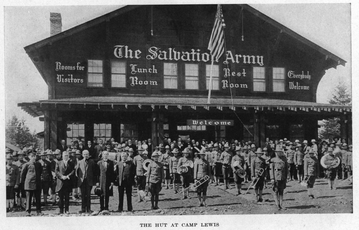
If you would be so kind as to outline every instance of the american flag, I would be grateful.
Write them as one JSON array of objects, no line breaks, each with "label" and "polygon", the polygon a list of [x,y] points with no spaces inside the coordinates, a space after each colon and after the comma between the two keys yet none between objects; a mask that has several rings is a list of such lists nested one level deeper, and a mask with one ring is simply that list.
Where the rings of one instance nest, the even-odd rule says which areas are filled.
[{"label": "american flag", "polygon": [[214,60],[217,62],[224,52],[224,30],[225,26],[221,7],[219,4],[217,7],[217,12],[216,14],[214,26],[212,30],[211,36],[209,42],[208,48],[212,57],[212,60]]}]

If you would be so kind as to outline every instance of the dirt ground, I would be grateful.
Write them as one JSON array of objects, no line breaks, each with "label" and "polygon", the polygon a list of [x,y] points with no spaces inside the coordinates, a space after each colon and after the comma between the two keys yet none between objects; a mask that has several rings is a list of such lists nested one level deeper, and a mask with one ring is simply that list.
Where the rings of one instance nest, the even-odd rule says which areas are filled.
[{"label": "dirt ground", "polygon": [[[299,184],[298,181],[288,181],[284,196],[284,204],[285,210],[278,211],[275,205],[270,184],[263,192],[263,202],[259,203],[256,202],[253,190],[249,190],[249,194],[244,194],[248,187],[249,183],[244,183],[242,187],[242,195],[236,196],[237,191],[233,182],[229,189],[225,190],[222,185],[217,186],[211,185],[208,188],[208,192],[207,207],[199,207],[199,203],[195,192],[191,191],[189,199],[182,200],[181,194],[174,194],[173,190],[163,187],[160,193],[159,210],[151,210],[151,204],[149,200],[145,202],[138,203],[136,189],[133,190],[132,197],[134,212],[116,212],[118,204],[118,196],[117,187],[114,188],[114,197],[110,197],[110,212],[108,215],[120,216],[119,215],[133,216],[152,215],[216,215],[259,214],[274,214],[329,213],[353,213],[353,188],[351,183],[347,180],[342,180],[336,181],[336,190],[329,190],[326,179],[317,179],[314,188],[315,199],[310,199],[307,194],[306,188]],[[42,207],[44,217],[58,216],[59,211],[58,206],[54,206],[50,204]],[[86,214],[77,214],[81,206],[80,200],[77,202],[71,201],[70,206],[70,214],[65,216],[78,216]],[[99,211],[99,198],[93,194],[91,210],[95,211]],[[24,211],[7,212],[7,217],[18,217],[27,215]],[[34,207],[31,215],[36,215]],[[124,210],[128,209],[125,201]]]}]

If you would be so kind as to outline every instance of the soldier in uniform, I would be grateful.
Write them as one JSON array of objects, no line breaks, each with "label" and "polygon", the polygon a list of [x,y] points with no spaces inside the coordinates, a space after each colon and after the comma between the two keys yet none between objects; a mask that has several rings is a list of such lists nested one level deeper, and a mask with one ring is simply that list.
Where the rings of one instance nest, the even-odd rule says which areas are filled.
[{"label": "soldier in uniform", "polygon": [[151,208],[154,209],[159,209],[158,205],[159,197],[159,192],[161,191],[162,185],[162,181],[164,177],[163,165],[159,162],[159,156],[158,152],[153,152],[151,156],[152,160],[148,167],[148,173],[147,182],[149,189],[151,193]]},{"label": "soldier in uniform", "polygon": [[[241,187],[242,183],[244,180],[244,178],[240,177],[239,173],[236,171],[239,170],[245,172],[246,170],[246,166],[245,159],[239,146],[237,146],[235,150],[236,154],[236,155],[232,157],[231,164],[232,169],[233,173],[234,180],[237,188],[237,195],[240,195],[241,193]],[[239,163],[234,163],[237,162]]]},{"label": "soldier in uniform", "polygon": [[137,149],[139,154],[133,158],[133,162],[135,166],[136,170],[136,179],[138,188],[137,189],[138,198],[138,202],[140,202],[144,201],[144,196],[145,192],[144,192],[146,185],[146,177],[145,173],[146,173],[145,169],[143,167],[143,163],[147,158],[148,160],[148,152],[144,149],[141,147]]},{"label": "soldier in uniform", "polygon": [[266,164],[266,159],[262,157],[263,153],[261,148],[258,148],[256,152],[256,157],[252,160],[251,165],[251,169],[252,181],[256,183],[254,190],[255,190],[256,200],[257,202],[261,202],[263,201],[262,197],[262,193],[264,185],[265,176]]},{"label": "soldier in uniform", "polygon": [[197,188],[197,192],[198,198],[200,203],[199,206],[206,206],[206,202],[207,189],[209,182],[210,179],[206,180],[205,181],[205,176],[208,176],[208,178],[211,178],[211,167],[209,162],[205,159],[206,157],[206,153],[203,149],[199,154],[200,155],[200,159],[195,160],[194,165],[194,179],[195,183],[199,183],[198,181],[202,180],[203,184],[198,186]]},{"label": "soldier in uniform", "polygon": [[284,190],[286,187],[287,178],[288,170],[288,166],[286,158],[283,151],[281,150],[275,151],[276,157],[272,158],[270,162],[271,162],[271,171],[270,169],[271,180],[273,185],[274,197],[278,210],[281,210],[283,207],[283,198]]},{"label": "soldier in uniform", "polygon": [[172,178],[173,182],[173,189],[175,194],[177,194],[179,189],[179,184],[181,183],[180,179],[180,175],[177,169],[178,169],[178,163],[180,158],[178,149],[176,148],[174,148],[172,152],[174,155],[169,160],[169,168],[170,174]]},{"label": "soldier in uniform", "polygon": [[[18,208],[25,210],[26,193],[25,192],[23,183],[19,183],[19,185],[17,189],[15,189],[16,193],[17,201]],[[21,176],[21,172],[24,164],[27,163],[27,162],[24,157],[25,154],[24,151],[19,151],[18,154],[18,162],[17,160],[14,164],[19,167],[19,173]]]},{"label": "soldier in uniform", "polygon": [[40,154],[41,159],[38,161],[41,165],[42,166],[41,183],[41,187],[43,194],[44,204],[46,207],[47,203],[47,198],[49,194],[49,189],[52,184],[52,179],[51,164],[47,159],[47,153],[48,152],[44,151]]},{"label": "soldier in uniform", "polygon": [[36,200],[36,207],[37,215],[41,215],[41,179],[42,167],[40,163],[36,161],[36,155],[34,152],[30,152],[32,153],[29,153],[29,162],[25,163],[23,167],[21,174],[21,181],[24,185],[24,189],[26,192],[26,208],[27,216],[30,216],[32,200],[33,196],[35,196]]},{"label": "soldier in uniform", "polygon": [[294,158],[294,162],[296,167],[298,180],[299,180],[299,184],[304,178],[304,153],[300,151],[301,146],[302,145],[298,144],[297,145],[295,148]]},{"label": "soldier in uniform", "polygon": [[342,150],[341,149],[342,159],[341,163],[342,169],[342,178],[344,181],[347,177],[348,179],[348,168],[347,163],[348,159],[347,161],[348,150],[347,152],[348,147],[346,143],[343,143],[341,148]]},{"label": "soldier in uniform", "polygon": [[[337,168],[332,167],[328,166],[326,169],[326,177],[328,180],[328,185],[330,190],[331,190],[335,189],[335,179],[337,175]],[[328,160],[329,161],[334,161],[335,157],[336,157],[333,152],[333,148],[329,147],[326,154],[322,157],[326,157]]]},{"label": "soldier in uniform", "polygon": [[6,156],[6,208],[7,212],[9,211],[13,211],[14,206],[15,190],[19,187],[20,181],[20,172],[18,166],[14,165],[12,156],[9,154],[7,155]]},{"label": "soldier in uniform", "polygon": [[215,143],[214,146],[212,153],[213,163],[213,168],[214,182],[216,186],[219,184],[219,177],[221,174],[222,164],[220,160],[220,156],[221,154],[218,150],[218,143]]},{"label": "soldier in uniform", "polygon": [[289,179],[290,181],[295,180],[297,176],[296,173],[296,169],[294,159],[295,151],[294,151],[292,143],[290,141],[288,148],[286,156],[287,158],[287,162],[289,166]]},{"label": "soldier in uniform", "polygon": [[222,163],[222,172],[224,183],[224,187],[225,189],[229,189],[229,185],[230,169],[231,160],[232,156],[231,155],[228,151],[229,150],[229,146],[227,142],[224,147],[224,151],[222,153],[220,157],[220,159]]},{"label": "soldier in uniform", "polygon": [[164,178],[166,189],[169,189],[169,186],[171,178],[170,174],[169,165],[169,161],[171,157],[170,148],[167,144],[165,148],[165,153],[164,153],[160,156],[159,161],[163,164],[164,172]]},{"label": "soldier in uniform", "polygon": [[304,169],[305,181],[307,181],[307,186],[308,196],[313,199],[314,199],[314,196],[312,192],[315,181],[318,174],[317,169],[318,160],[313,149],[311,149],[304,159]]},{"label": "soldier in uniform", "polygon": [[187,199],[189,197],[189,193],[188,188],[189,187],[192,180],[193,171],[193,162],[190,158],[190,153],[188,148],[185,148],[182,153],[183,153],[183,157],[180,158],[178,162],[178,165],[177,170],[180,174],[182,183],[183,199]]},{"label": "soldier in uniform", "polygon": [[251,144],[250,148],[248,148],[248,154],[247,167],[248,165],[247,170],[247,177],[249,181],[253,181],[250,179],[252,179],[251,168],[251,164],[252,160],[256,157],[256,148],[255,144]]}]

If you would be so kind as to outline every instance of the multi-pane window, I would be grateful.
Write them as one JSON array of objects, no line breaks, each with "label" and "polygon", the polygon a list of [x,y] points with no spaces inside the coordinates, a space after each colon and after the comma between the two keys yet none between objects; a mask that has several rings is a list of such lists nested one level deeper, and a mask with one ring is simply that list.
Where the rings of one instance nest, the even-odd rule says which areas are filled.
[{"label": "multi-pane window", "polygon": [[124,88],[126,87],[126,62],[123,61],[113,60],[111,62],[111,87],[115,87]]},{"label": "multi-pane window", "polygon": [[101,60],[88,60],[88,81],[87,86],[90,87],[103,87],[103,61]]},{"label": "multi-pane window", "polygon": [[177,128],[178,131],[206,131],[206,126],[189,125],[178,125]]},{"label": "multi-pane window", "polygon": [[199,73],[198,64],[185,64],[185,89],[199,89]]},{"label": "multi-pane window", "polygon": [[164,88],[167,89],[177,89],[178,87],[178,76],[177,63],[164,63]]},{"label": "multi-pane window", "polygon": [[[212,70],[212,90],[219,90],[219,65],[213,65]],[[211,72],[211,65],[206,65],[206,89],[208,90],[209,88]]]},{"label": "multi-pane window", "polygon": [[284,68],[280,68],[274,67],[273,70],[273,92],[285,92],[285,79]]},{"label": "multi-pane window", "polygon": [[82,123],[67,123],[67,127],[66,131],[67,137],[67,144],[70,144],[72,140],[73,141],[80,141],[80,140],[85,138],[85,125]]},{"label": "multi-pane window", "polygon": [[94,138],[101,139],[105,142],[111,138],[112,132],[111,134],[112,129],[112,125],[110,124],[101,123],[97,124],[95,122],[94,127]]},{"label": "multi-pane window", "polygon": [[265,68],[263,67],[253,67],[253,91],[258,92],[265,92],[266,90],[265,72]]}]

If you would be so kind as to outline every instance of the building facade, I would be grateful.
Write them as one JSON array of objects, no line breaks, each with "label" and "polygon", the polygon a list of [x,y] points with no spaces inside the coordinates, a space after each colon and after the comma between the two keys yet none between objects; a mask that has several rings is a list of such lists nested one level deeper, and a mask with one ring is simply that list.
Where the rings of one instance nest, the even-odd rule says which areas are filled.
[{"label": "building facade", "polygon": [[[316,103],[316,93],[318,85],[326,70],[341,65],[345,65],[345,61],[247,5],[222,5],[225,26],[225,55],[211,66],[211,58],[207,48],[217,9],[217,5],[154,5],[150,6],[126,6],[95,19],[26,47],[26,51],[48,85],[48,99],[35,102],[25,102],[18,105],[33,116],[43,116],[45,148],[55,149],[63,138],[68,142],[79,139],[92,140],[97,137],[107,140],[113,137],[116,141],[152,139],[155,146],[168,136],[172,139],[183,138],[215,140],[223,139],[252,140],[258,145],[264,144],[266,138],[275,139],[283,138],[304,140],[318,137],[318,120],[333,117],[340,117],[342,138],[351,139],[351,107]],[[213,78],[210,104],[207,99],[211,73]],[[53,14],[53,23],[60,23]]]}]

